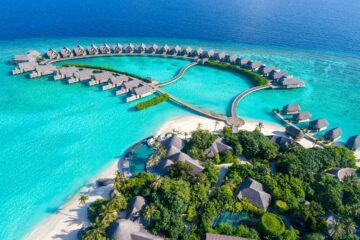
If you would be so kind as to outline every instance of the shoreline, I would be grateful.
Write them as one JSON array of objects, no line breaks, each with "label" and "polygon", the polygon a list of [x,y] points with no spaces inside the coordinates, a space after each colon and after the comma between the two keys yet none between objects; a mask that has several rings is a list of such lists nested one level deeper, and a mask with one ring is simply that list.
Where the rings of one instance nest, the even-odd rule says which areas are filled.
[{"label": "shoreline", "polygon": [[[67,201],[62,204],[57,212],[50,215],[35,226],[31,232],[25,235],[24,239],[29,240],[57,239],[68,240],[76,240],[78,232],[83,226],[87,226],[91,223],[87,219],[86,211],[89,204],[97,199],[101,198],[108,197],[109,193],[112,188],[112,185],[101,187],[96,187],[96,180],[100,178],[114,178],[117,170],[120,170],[120,159],[116,159],[93,178]],[[197,115],[186,115],[173,118],[163,123],[155,132],[154,136],[162,136],[175,131],[181,136],[185,138],[185,132],[188,133],[194,131],[200,126],[201,129],[212,131],[218,131],[223,129],[226,123]],[[265,135],[284,135],[285,127],[279,124],[268,122],[260,121],[253,119],[244,118],[246,124],[238,129],[251,131],[254,130],[259,122],[262,122],[264,127],[260,131]],[[297,142],[306,148],[312,147],[315,145],[307,140],[303,139]],[[90,196],[85,205],[79,205],[79,198],[81,194]],[[360,153],[358,150],[355,155],[358,160]]]}]

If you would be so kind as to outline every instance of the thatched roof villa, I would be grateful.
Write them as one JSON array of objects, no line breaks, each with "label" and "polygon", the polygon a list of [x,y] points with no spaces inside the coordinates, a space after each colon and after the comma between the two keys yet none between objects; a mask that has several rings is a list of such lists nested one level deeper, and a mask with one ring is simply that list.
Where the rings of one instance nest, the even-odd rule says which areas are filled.
[{"label": "thatched roof villa", "polygon": [[87,48],[87,51],[90,56],[91,55],[97,55],[98,53],[98,48],[93,44],[91,45]]},{"label": "thatched roof villa", "polygon": [[68,58],[73,56],[73,52],[67,47],[63,47],[60,51],[60,53],[63,59],[64,58]]},{"label": "thatched roof villa", "polygon": [[299,123],[304,122],[311,121],[309,120],[313,117],[312,116],[310,112],[300,112],[294,115],[294,120]]},{"label": "thatched roof villa", "polygon": [[294,139],[298,140],[304,138],[304,135],[301,130],[293,126],[289,126],[287,127],[286,128],[286,133]]},{"label": "thatched roof villa", "polygon": [[55,50],[51,48],[46,52],[46,56],[50,59],[56,59],[60,58],[60,57],[59,53]]},{"label": "thatched roof villa", "polygon": [[347,147],[351,150],[355,151],[360,148],[360,135],[357,135],[353,136],[348,139],[346,143],[346,147]]},{"label": "thatched roof villa", "polygon": [[284,106],[283,105],[282,112],[284,114],[296,114],[300,112],[301,110],[301,108],[299,104],[289,104]]},{"label": "thatched roof villa", "polygon": [[122,46],[122,45],[118,43],[112,46],[112,52],[116,54],[118,54],[122,53],[122,49],[123,51]]},{"label": "thatched roof villa", "polygon": [[217,138],[213,143],[207,150],[207,157],[212,158],[216,156],[214,155],[227,151],[232,151],[232,148],[224,143],[222,138]]},{"label": "thatched roof villa", "polygon": [[86,55],[86,51],[85,50],[82,46],[78,45],[78,46],[74,48],[75,57],[76,56],[82,56]]},{"label": "thatched roof villa", "polygon": [[310,122],[309,124],[309,128],[310,130],[319,131],[325,130],[329,125],[328,121],[326,119],[322,118],[315,120]]},{"label": "thatched roof villa", "polygon": [[110,54],[111,52],[111,50],[109,46],[110,45],[104,44],[102,45],[101,45],[99,49],[101,54]]},{"label": "thatched roof villa", "polygon": [[125,53],[133,53],[135,49],[134,50],[134,46],[131,42],[130,44],[126,46],[125,51]]},{"label": "thatched roof villa", "polygon": [[341,129],[342,128],[336,127],[338,128],[334,128],[326,132],[324,136],[325,139],[332,142],[337,140],[341,137],[343,133]]},{"label": "thatched roof villa", "polygon": [[272,198],[270,194],[266,193],[263,189],[263,185],[259,182],[251,178],[247,178],[243,183],[239,185],[238,189],[236,191],[236,195],[239,200],[245,198],[251,203],[258,208],[262,209],[266,211],[268,208],[270,204]]}]

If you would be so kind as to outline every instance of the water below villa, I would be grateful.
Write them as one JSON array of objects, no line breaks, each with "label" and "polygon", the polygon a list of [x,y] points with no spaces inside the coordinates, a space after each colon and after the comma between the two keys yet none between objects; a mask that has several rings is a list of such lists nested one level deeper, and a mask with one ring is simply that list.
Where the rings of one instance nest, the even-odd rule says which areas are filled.
[{"label": "water below villa", "polygon": [[[209,42],[176,39],[106,38],[61,38],[56,39],[41,39],[2,41],[0,45],[0,128],[1,132],[0,143],[0,175],[2,182],[0,189],[0,239],[19,239],[32,229],[37,223],[58,210],[60,206],[82,186],[108,165],[120,157],[127,148],[136,142],[152,134],[166,121],[174,117],[193,113],[174,104],[163,103],[140,112],[134,111],[134,105],[140,101],[125,103],[122,97],[114,96],[111,92],[101,91],[96,87],[88,87],[82,84],[66,85],[60,81],[54,82],[46,78],[30,79],[23,75],[11,76],[9,73],[14,67],[5,63],[16,54],[21,54],[33,48],[43,52],[51,47],[58,49],[64,46],[73,47],[79,44],[86,46],[90,44],[138,42],[188,46],[206,49],[212,48],[216,51],[224,51],[262,61],[268,65],[274,65],[305,81],[307,88],[292,90],[266,90],[254,93],[245,98],[239,105],[238,114],[243,117],[253,118],[260,121],[277,122],[272,113],[272,108],[280,108],[287,103],[300,103],[303,110],[310,111],[315,118],[322,117],[326,118],[332,126],[339,126],[345,131],[341,141],[346,140],[350,135],[359,134],[360,114],[358,106],[360,95],[353,89],[360,89],[360,59],[349,55],[291,49],[280,49],[231,43]],[[245,77],[203,66],[195,66],[187,71],[182,79],[163,88],[172,94],[206,110],[226,114],[233,98],[239,93],[253,85]],[[189,61],[173,59],[142,57],[111,57],[70,61],[110,67],[163,81],[173,77]]]}]

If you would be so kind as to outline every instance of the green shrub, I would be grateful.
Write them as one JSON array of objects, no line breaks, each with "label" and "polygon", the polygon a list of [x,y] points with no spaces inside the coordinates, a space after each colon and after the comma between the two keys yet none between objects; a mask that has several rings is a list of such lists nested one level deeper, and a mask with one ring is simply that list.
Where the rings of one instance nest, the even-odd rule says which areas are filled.
[{"label": "green shrub", "polygon": [[274,214],[270,213],[265,213],[260,219],[260,226],[259,226],[265,236],[266,235],[277,237],[282,235],[285,231],[285,225],[281,218]]},{"label": "green shrub", "polygon": [[95,222],[95,220],[98,216],[102,210],[103,206],[105,206],[109,201],[110,200],[103,199],[100,199],[96,200],[92,203],[90,205],[87,210],[87,215],[90,222]]},{"label": "green shrub", "polygon": [[254,82],[255,85],[259,86],[268,84],[268,80],[264,77],[256,73],[244,68],[240,67],[241,66],[232,65],[228,63],[219,62],[212,60],[208,60],[205,64],[205,65],[221,69],[223,69],[237,73],[239,73],[248,77],[249,77],[250,80]]},{"label": "green shrub", "polygon": [[285,212],[289,210],[289,208],[286,202],[285,202],[281,200],[277,200],[275,203],[276,207],[282,212]]},{"label": "green shrub", "polygon": [[312,233],[305,235],[303,239],[306,240],[325,240],[325,236],[323,234],[319,233]]},{"label": "green shrub", "polygon": [[169,98],[170,97],[166,94],[162,94],[153,98],[137,104],[135,107],[136,110],[139,111],[152,106],[156,105],[160,103],[168,100]]}]

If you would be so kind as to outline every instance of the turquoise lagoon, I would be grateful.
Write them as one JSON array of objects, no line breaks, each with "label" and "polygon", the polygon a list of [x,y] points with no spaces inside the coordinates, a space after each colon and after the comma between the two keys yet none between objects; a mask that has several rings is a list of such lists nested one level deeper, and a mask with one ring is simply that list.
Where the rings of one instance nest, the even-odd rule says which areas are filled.
[{"label": "turquoise lagoon", "polygon": [[[344,131],[343,141],[353,134],[359,134],[360,126],[359,94],[360,82],[360,61],[358,57],[338,53],[307,51],[296,49],[285,49],[229,43],[205,42],[181,39],[147,39],[71,38],[67,39],[29,39],[0,42],[0,134],[0,176],[2,180],[0,187],[0,239],[20,239],[44,218],[55,211],[82,186],[108,165],[121,156],[125,150],[135,142],[154,133],[161,124],[174,117],[193,114],[171,103],[164,103],[137,113],[132,109],[136,102],[124,103],[123,98],[114,96],[111,92],[102,92],[96,87],[87,87],[82,84],[67,85],[44,78],[31,80],[24,75],[10,76],[11,66],[6,63],[13,55],[23,53],[30,49],[37,49],[43,52],[50,47],[59,48],[65,46],[73,47],[78,44],[83,45],[120,42],[124,44],[131,41],[137,43],[178,44],[212,49],[246,56],[262,61],[268,65],[273,64],[303,79],[307,83],[307,88],[287,91],[271,90],[254,93],[243,100],[239,106],[238,112],[245,117],[271,122],[278,122],[271,113],[272,108],[279,108],[288,103],[299,102],[304,109],[311,112],[315,117],[326,117],[332,126],[340,126]],[[221,113],[227,113],[232,99],[239,93],[252,85],[244,77],[202,66],[197,66],[190,69],[181,80],[164,88],[179,97],[205,109]],[[162,81],[172,77],[188,61],[171,59],[140,57],[89,58],[77,62],[109,66],[141,75],[145,77],[150,76]]]}]

